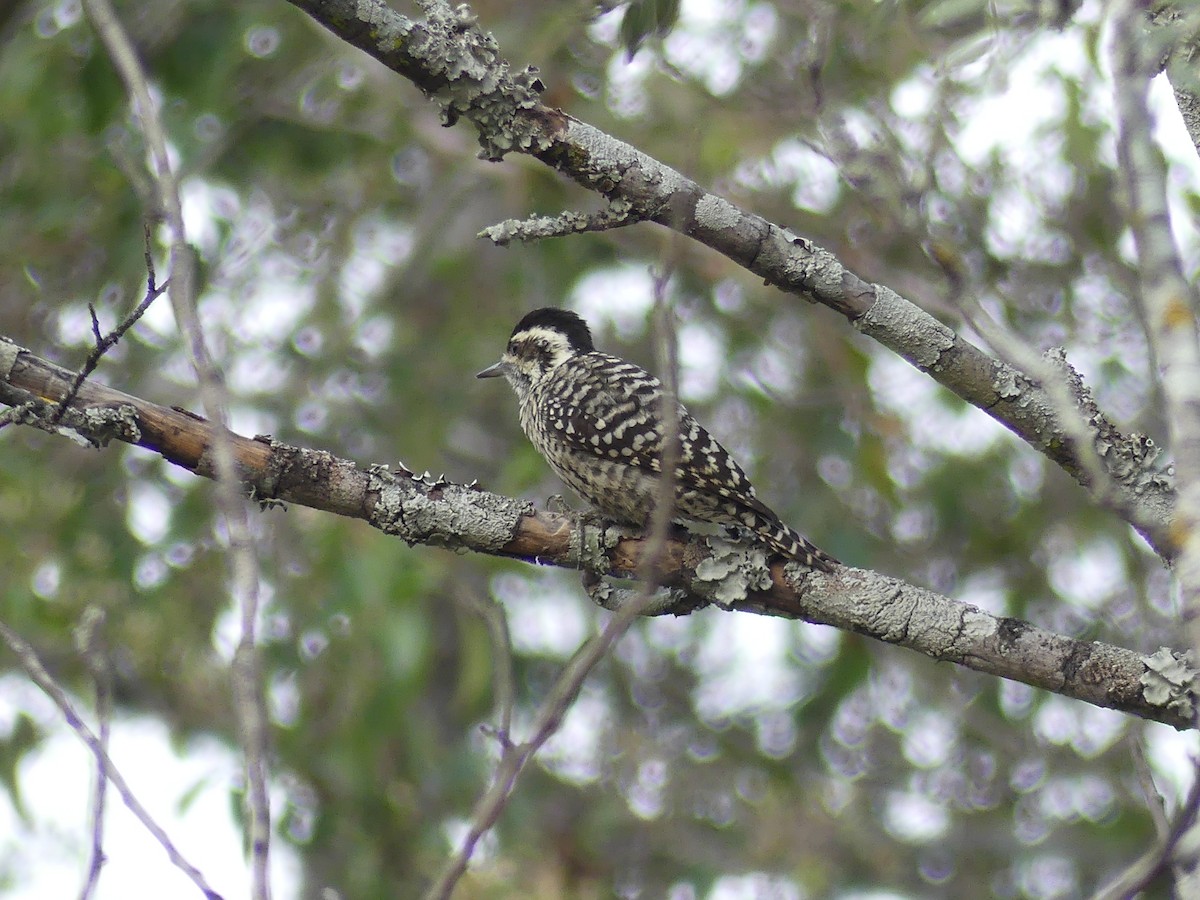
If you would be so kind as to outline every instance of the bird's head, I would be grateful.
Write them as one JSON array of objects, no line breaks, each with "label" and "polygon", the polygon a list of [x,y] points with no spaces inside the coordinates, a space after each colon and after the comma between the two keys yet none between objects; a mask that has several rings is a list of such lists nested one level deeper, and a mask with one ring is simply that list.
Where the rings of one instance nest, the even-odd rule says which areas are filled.
[{"label": "bird's head", "polygon": [[498,362],[478,373],[477,378],[504,376],[521,398],[534,385],[572,356],[593,351],[594,347],[589,328],[585,321],[574,312],[553,308],[541,308],[528,313],[515,326],[504,353]]}]

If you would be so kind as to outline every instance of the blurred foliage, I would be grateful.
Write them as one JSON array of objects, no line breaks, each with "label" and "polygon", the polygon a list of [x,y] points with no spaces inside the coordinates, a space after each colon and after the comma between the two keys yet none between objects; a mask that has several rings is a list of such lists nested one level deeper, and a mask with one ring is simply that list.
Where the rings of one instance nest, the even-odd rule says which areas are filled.
[{"label": "blurred foliage", "polygon": [[[200,312],[229,377],[236,427],[371,462],[395,462],[539,501],[561,489],[520,434],[510,393],[472,375],[496,358],[516,317],[536,306],[568,303],[590,316],[602,347],[651,366],[650,270],[672,265],[685,401],[742,458],[769,504],[837,556],[1063,632],[1150,650],[1174,638],[1166,577],[1136,537],[1040,456],[827,311],[770,290],[720,257],[650,226],[497,249],[474,234],[505,217],[595,206],[597,200],[527,158],[481,163],[467,128],[445,130],[416,90],[278,1],[169,0],[117,6],[153,78],[207,277]],[[1123,427],[1165,435],[1123,256],[1096,4],[1060,4],[1040,19],[1029,4],[855,0],[634,2],[601,15],[587,5],[484,0],[472,5],[513,63],[540,66],[549,103],[616,135],[750,209],[824,244],[866,279],[886,283],[958,328],[989,313],[1037,349],[1061,344]],[[1086,893],[1143,850],[1153,835],[1119,716],[813,626],[707,611],[684,620],[641,622],[601,668],[503,816],[490,849],[461,884],[459,897],[840,896],[881,889],[903,896],[1073,897]],[[526,722],[575,645],[603,622],[568,573],[402,545],[361,525],[302,509],[273,509],[256,518],[269,605],[265,637],[276,771],[287,774],[280,830],[303,858],[306,898],[333,886],[344,898],[411,897],[436,873],[489,774],[493,751],[478,726],[494,721],[496,647],[478,610],[490,595],[504,605],[513,637],[518,726]],[[122,705],[165,719],[181,739],[201,731],[233,740],[225,566],[207,484],[129,447],[93,453],[37,431],[0,431],[0,548],[0,617],[38,647],[62,679],[88,693],[70,635],[87,603],[103,607]],[[82,363],[89,345],[89,301],[109,327],[138,301],[143,286],[144,150],[113,69],[73,0],[19,3],[0,28],[0,332],[69,367]],[[104,361],[96,377],[157,402],[197,408],[196,392],[164,302]],[[11,800],[37,811],[15,774],[40,731],[26,716],[0,737],[0,776]],[[949,248],[966,286],[953,292],[925,247]]]},{"label": "blurred foliage", "polygon": [[627,51],[627,59],[631,59],[646,39],[651,36],[663,38],[673,29],[679,18],[680,6],[679,0],[632,0],[625,6],[620,25],[620,41]]}]

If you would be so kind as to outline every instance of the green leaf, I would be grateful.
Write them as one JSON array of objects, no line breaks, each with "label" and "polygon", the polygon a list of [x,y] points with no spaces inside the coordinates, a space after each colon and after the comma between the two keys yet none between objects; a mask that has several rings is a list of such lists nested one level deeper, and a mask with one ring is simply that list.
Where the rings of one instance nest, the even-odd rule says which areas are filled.
[{"label": "green leaf", "polygon": [[626,49],[626,58],[631,60],[645,40],[651,36],[661,39],[669,33],[677,22],[680,9],[679,0],[633,0],[627,8],[620,27],[620,41]]}]

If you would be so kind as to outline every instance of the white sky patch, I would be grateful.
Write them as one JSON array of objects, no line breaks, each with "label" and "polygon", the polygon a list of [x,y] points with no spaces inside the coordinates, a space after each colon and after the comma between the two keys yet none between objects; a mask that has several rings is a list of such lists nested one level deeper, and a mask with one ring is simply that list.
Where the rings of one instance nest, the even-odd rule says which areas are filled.
[{"label": "white sky patch", "polygon": [[919,794],[895,791],[888,795],[884,809],[884,825],[893,836],[904,841],[918,844],[931,842],[945,835],[950,826],[950,817],[944,807]]},{"label": "white sky patch", "polygon": [[[83,882],[91,841],[90,801],[95,767],[93,756],[44,697],[17,675],[0,679],[0,731],[21,710],[28,712],[49,735],[44,743],[24,758],[16,771],[31,818],[27,821],[15,814],[7,791],[0,791],[0,881],[5,882],[5,900],[33,900],[77,895]],[[212,739],[191,740],[177,754],[165,725],[149,717],[115,718],[109,752],[135,794],[186,857],[203,872],[212,887],[226,897],[249,896],[250,880],[242,839],[231,812],[230,788],[240,783],[241,762],[227,747]],[[196,897],[195,884],[168,861],[166,853],[109,787],[104,846],[106,857],[95,900],[126,900],[131,897]],[[272,842],[272,890],[276,898],[298,897],[301,869],[293,851],[279,839]]]},{"label": "white sky patch", "polygon": [[[159,343],[164,339],[176,335],[175,319],[168,290],[165,294],[154,301],[134,327],[134,332],[139,333],[148,330],[153,333],[152,341]],[[165,263],[156,261],[156,271],[167,272]]]},{"label": "white sky patch", "polygon": [[240,611],[227,604],[214,623],[212,634],[212,645],[218,656],[227,663],[232,663],[236,649],[242,633]]},{"label": "white sky patch", "polygon": [[793,653],[808,664],[821,664],[832,661],[842,645],[844,632],[830,626],[800,621],[794,623],[795,631],[792,637],[795,642]]},{"label": "white sky patch", "polygon": [[803,344],[797,344],[787,348],[767,345],[760,348],[755,354],[748,371],[742,372],[742,379],[769,393],[787,396],[795,392],[803,365]]},{"label": "white sky patch", "polygon": [[643,820],[652,820],[660,817],[665,809],[664,793],[669,782],[669,771],[665,761],[655,758],[643,760],[639,765],[635,777],[626,790],[626,800],[632,813]]},{"label": "white sky patch", "polygon": [[248,343],[275,342],[295,328],[300,319],[310,311],[316,299],[316,287],[308,279],[300,277],[294,270],[294,262],[282,253],[272,253],[263,263],[268,276],[254,281],[252,293],[229,302],[234,309],[233,326],[240,339]]},{"label": "white sky patch", "polygon": [[571,291],[567,305],[596,327],[604,323],[610,323],[620,338],[629,339],[644,334],[647,316],[654,303],[654,284],[652,276],[644,263],[629,263],[606,269],[591,271],[576,282]]},{"label": "white sky patch", "polygon": [[904,732],[902,746],[905,757],[914,766],[925,769],[932,769],[940,766],[948,760],[955,744],[956,732],[948,717],[940,712],[929,710],[916,714]]},{"label": "white sky patch", "polygon": [[1147,756],[1154,773],[1156,786],[1168,805],[1168,814],[1172,814],[1181,805],[1197,775],[1196,759],[1200,757],[1200,736],[1195,732],[1180,732],[1169,726],[1147,721],[1144,725]]},{"label": "white sky patch", "polygon": [[972,407],[957,410],[947,407],[938,395],[943,389],[903,359],[889,352],[879,351],[874,354],[868,374],[869,385],[880,406],[896,414],[908,425],[912,442],[918,449],[969,456],[985,453],[1005,433],[1002,427]]},{"label": "white sky patch", "polygon": [[218,251],[220,237],[219,220],[234,221],[242,209],[238,193],[227,187],[199,178],[188,178],[181,184],[180,191],[184,222],[189,242],[195,245],[207,256]]},{"label": "white sky patch", "polygon": [[357,224],[351,245],[355,252],[342,268],[339,286],[339,299],[349,320],[356,320],[363,312],[369,301],[384,284],[390,275],[407,260],[414,247],[413,230],[411,226],[374,217],[364,219]]},{"label": "white sky patch", "polygon": [[608,106],[616,115],[629,118],[643,114],[647,107],[646,80],[659,69],[655,56],[660,53],[670,66],[701,83],[714,96],[724,96],[736,88],[744,73],[746,65],[760,62],[770,53],[777,28],[777,12],[767,3],[746,3],[741,0],[694,1],[682,4],[676,25],[657,48],[649,41],[629,60],[625,47],[619,46],[619,31],[626,7],[621,6],[597,18],[589,28],[591,39],[615,49],[607,67]]},{"label": "white sky patch", "polygon": [[[957,149],[970,164],[977,166],[984,164],[993,151],[1000,151],[1005,159],[1024,170],[1034,170],[1043,163],[1041,131],[1047,123],[1061,119],[1067,107],[1061,84],[1061,78],[1086,81],[1096,77],[1088,59],[1081,28],[1069,28],[1059,31],[1045,29],[1029,39],[1021,51],[998,62],[989,55],[959,72],[966,80],[976,70],[986,79],[986,69],[996,64],[1003,67],[1003,89],[987,93],[973,100],[970,115],[954,142]],[[1100,112],[1111,105],[1109,95],[1092,100],[1096,123],[1103,120]],[[1089,3],[1076,14],[1076,21],[1088,21],[1091,17],[1086,7],[1095,12],[1098,5]]]},{"label": "white sky patch", "polygon": [[[998,258],[1018,258],[1031,261],[1062,262],[1069,256],[1069,241],[1046,229],[1042,201],[1047,198],[1045,194],[1039,194],[1027,184],[1013,184],[1000,187],[994,191],[988,209],[988,224],[985,235],[989,251]],[[1045,158],[1044,168],[1048,171],[1057,171],[1063,182],[1054,192],[1063,193],[1062,188],[1070,184],[1073,176],[1068,167],[1048,151]]]},{"label": "white sky patch", "polygon": [[247,435],[272,434],[278,430],[278,420],[274,415],[252,405],[246,403],[236,402],[229,408],[229,421],[231,430],[238,434]]},{"label": "white sky patch", "polygon": [[493,595],[504,605],[515,651],[522,653],[545,654],[562,658],[572,654],[587,635],[591,621],[583,615],[576,596],[564,592],[558,579],[543,573],[535,573],[529,576],[513,573],[503,573],[492,579],[491,588]]},{"label": "white sky patch", "polygon": [[624,6],[614,6],[611,10],[595,18],[589,27],[589,37],[598,43],[612,46],[618,41],[620,24],[624,13]]},{"label": "white sky patch", "polygon": [[[611,710],[608,700],[598,688],[586,683],[577,700],[568,710],[558,731],[548,740],[537,758],[540,764],[564,780],[580,785],[596,781],[602,775],[601,736],[609,732],[611,727]],[[516,735],[528,734],[528,730],[522,727]]]},{"label": "white sky patch", "polygon": [[678,24],[664,41],[664,52],[669,63],[700,81],[716,96],[723,96],[733,90],[741,80],[746,64],[760,62],[769,51],[777,24],[777,13],[768,3],[746,3],[741,0],[710,0],[704,3],[692,2],[682,4]]},{"label": "white sky patch", "polygon": [[917,67],[909,78],[895,86],[891,95],[891,107],[901,117],[907,119],[920,119],[932,113],[935,94],[936,76],[931,66],[922,65]]},{"label": "white sky patch", "polygon": [[1068,602],[1090,609],[1100,609],[1114,594],[1116,589],[1126,583],[1126,575],[1122,554],[1111,540],[1102,538],[1093,540],[1082,546],[1064,547],[1068,552],[1054,554],[1048,565],[1049,581],[1056,592]]},{"label": "white sky patch", "polygon": [[1034,715],[1034,730],[1038,737],[1057,745],[1069,745],[1084,758],[1091,758],[1108,749],[1125,731],[1128,725],[1128,716],[1114,710],[1096,707],[1056,695],[1050,695]]},{"label": "white sky patch", "polygon": [[52,599],[57,596],[61,583],[62,568],[60,563],[56,558],[50,557],[42,561],[35,570],[31,579],[30,587],[34,594],[42,599]]},{"label": "white sky patch", "polygon": [[988,569],[965,576],[954,595],[963,602],[976,606],[995,615],[1001,616],[1010,614],[1008,598],[1009,594],[1004,573],[995,569]]},{"label": "white sky patch", "polygon": [[70,346],[87,345],[93,343],[91,317],[85,302],[77,301],[65,304],[58,309],[54,318],[59,343]]},{"label": "white sky patch", "polygon": [[653,70],[652,58],[647,54],[639,54],[631,60],[626,59],[625,52],[622,50],[612,56],[607,67],[605,83],[607,94],[605,98],[605,104],[616,116],[628,119],[639,117],[645,113],[648,101],[645,85],[645,80]]},{"label": "white sky patch", "polygon": [[130,482],[127,489],[129,493],[126,515],[127,526],[131,534],[145,545],[154,545],[162,541],[168,532],[170,525],[171,503],[166,493],[153,482],[139,481]]},{"label": "white sky patch", "polygon": [[258,281],[264,259],[277,247],[278,216],[269,196],[264,191],[253,191],[245,201],[235,204],[226,200],[222,194],[217,193],[208,197],[214,216],[229,221],[230,229],[224,243],[214,248],[211,281],[214,286],[231,285],[240,290],[249,282]]},{"label": "white sky patch", "polygon": [[1151,81],[1149,98],[1154,124],[1154,134],[1168,160],[1168,197],[1172,228],[1183,259],[1185,277],[1193,283],[1200,274],[1200,234],[1193,211],[1188,204],[1189,196],[1194,200],[1200,193],[1200,160],[1185,127],[1169,82],[1164,74]]},{"label": "white sky patch", "polygon": [[682,325],[678,331],[679,395],[684,402],[701,401],[709,399],[716,393],[722,377],[722,362],[725,350],[721,334],[710,326],[698,322]]},{"label": "white sky patch", "polygon": [[[492,861],[496,856],[499,850],[499,840],[495,830],[490,830],[478,838],[471,857],[472,867],[481,867]],[[460,849],[470,833],[473,822],[462,818],[453,818],[445,823],[443,827],[450,850],[456,852]],[[335,896],[341,896],[335,892],[331,892]]]},{"label": "white sky patch", "polygon": [[667,38],[664,47],[666,58],[681,70],[703,83],[709,92],[716,96],[726,96],[737,84],[742,74],[742,64],[733,48],[726,44],[712,42],[707,35],[699,34],[688,28],[674,30]]},{"label": "white sky patch", "polygon": [[752,872],[743,874],[722,876],[715,881],[711,890],[706,896],[706,900],[800,900],[808,896],[795,882],[784,876],[762,872]]},{"label": "white sky patch", "polygon": [[285,359],[272,349],[252,347],[238,353],[227,368],[226,376],[228,385],[236,393],[249,395],[271,393],[284,388],[292,372]]},{"label": "white sky patch", "polygon": [[395,328],[395,320],[391,314],[370,317],[359,323],[355,330],[354,337],[354,345],[360,349],[368,357],[372,359],[378,359],[392,344]]},{"label": "white sky patch", "polygon": [[[735,616],[709,632],[699,645],[694,667],[699,679],[695,693],[697,710],[702,718],[710,720],[785,706],[800,698],[802,674],[787,660],[792,638],[791,624],[757,616]],[[745,672],[754,672],[753,677],[745,677]]]},{"label": "white sky patch", "polygon": [[748,189],[757,190],[791,187],[793,206],[820,214],[828,212],[836,205],[843,185],[836,165],[825,156],[798,140],[788,139],[778,143],[766,157],[739,165],[734,176],[735,181]]}]

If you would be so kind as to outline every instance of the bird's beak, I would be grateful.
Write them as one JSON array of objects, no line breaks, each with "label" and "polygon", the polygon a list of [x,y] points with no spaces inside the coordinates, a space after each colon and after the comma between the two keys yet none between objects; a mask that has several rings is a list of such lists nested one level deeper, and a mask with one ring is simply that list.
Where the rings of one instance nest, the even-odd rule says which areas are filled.
[{"label": "bird's beak", "polygon": [[476,377],[481,379],[484,378],[499,377],[504,375],[508,367],[507,363],[502,360],[477,373]]}]

